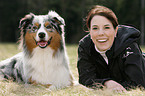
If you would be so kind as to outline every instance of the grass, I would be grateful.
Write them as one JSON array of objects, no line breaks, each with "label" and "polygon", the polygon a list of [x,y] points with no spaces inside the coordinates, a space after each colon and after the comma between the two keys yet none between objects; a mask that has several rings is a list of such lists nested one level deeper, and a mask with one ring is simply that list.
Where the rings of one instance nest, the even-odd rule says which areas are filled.
[{"label": "grass", "polygon": [[[36,86],[23,84],[19,84],[15,82],[9,81],[1,81],[0,84],[0,96],[121,96],[141,96],[145,95],[145,91],[141,91],[140,89],[137,89],[129,91],[126,93],[115,93],[111,91],[106,89],[107,90],[95,90],[89,89],[85,87],[80,85],[66,88],[59,90],[55,91],[51,91],[46,88],[42,86]],[[78,45],[66,45],[67,49],[68,57],[69,55],[70,64],[70,68],[73,75],[76,81],[77,80],[78,80],[77,63],[77,49]],[[12,56],[21,51],[19,50],[18,49],[18,45],[13,43],[2,43],[4,44],[0,44],[0,60],[3,60]],[[145,47],[141,47],[144,52],[145,52]]]}]

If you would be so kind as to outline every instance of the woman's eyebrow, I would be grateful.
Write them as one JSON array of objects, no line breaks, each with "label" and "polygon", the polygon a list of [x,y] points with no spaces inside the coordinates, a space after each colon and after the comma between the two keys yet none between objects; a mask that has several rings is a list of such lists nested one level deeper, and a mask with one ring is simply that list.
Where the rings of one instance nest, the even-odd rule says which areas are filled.
[{"label": "woman's eyebrow", "polygon": [[110,26],[110,24],[105,24],[107,25],[103,25],[106,26]]},{"label": "woman's eyebrow", "polygon": [[98,27],[98,25],[92,25],[92,27]]}]

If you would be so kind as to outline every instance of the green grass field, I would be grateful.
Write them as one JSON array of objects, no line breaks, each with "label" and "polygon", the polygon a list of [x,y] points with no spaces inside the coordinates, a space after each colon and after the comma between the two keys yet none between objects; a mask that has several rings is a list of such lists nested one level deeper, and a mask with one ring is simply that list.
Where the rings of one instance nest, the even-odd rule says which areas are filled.
[{"label": "green grass field", "polygon": [[[89,89],[80,85],[75,86],[66,88],[59,90],[55,91],[51,91],[48,89],[44,87],[40,86],[29,85],[23,84],[19,84],[15,82],[7,81],[1,81],[0,84],[0,96],[121,96],[145,96],[145,91],[142,91],[139,89],[129,91],[126,93],[116,93],[106,89],[107,90],[95,90]],[[70,63],[70,68],[75,79],[76,80],[78,80],[77,63],[77,49],[78,45],[66,45],[67,51],[69,57]],[[16,54],[22,50],[20,50],[18,49],[18,45],[17,45],[13,43],[3,43],[5,44],[0,44],[0,61],[10,57]],[[141,47],[144,52],[145,52],[145,47]]]}]

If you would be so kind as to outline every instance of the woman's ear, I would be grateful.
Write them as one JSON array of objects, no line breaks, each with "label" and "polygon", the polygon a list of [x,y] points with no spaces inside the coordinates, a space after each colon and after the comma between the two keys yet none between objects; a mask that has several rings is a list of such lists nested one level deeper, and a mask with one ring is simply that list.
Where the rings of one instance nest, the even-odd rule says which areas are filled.
[{"label": "woman's ear", "polygon": [[118,25],[115,30],[115,37],[116,37],[118,29]]}]

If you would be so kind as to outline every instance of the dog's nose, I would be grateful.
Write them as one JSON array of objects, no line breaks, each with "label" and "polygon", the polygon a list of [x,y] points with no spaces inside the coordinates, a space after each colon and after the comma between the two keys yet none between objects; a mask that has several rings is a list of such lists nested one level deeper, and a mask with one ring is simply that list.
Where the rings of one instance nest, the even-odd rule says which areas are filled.
[{"label": "dog's nose", "polygon": [[45,37],[45,33],[41,32],[37,35],[41,38],[44,38]]}]

